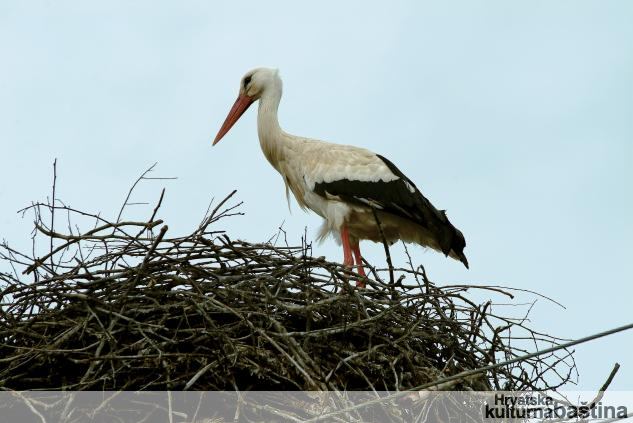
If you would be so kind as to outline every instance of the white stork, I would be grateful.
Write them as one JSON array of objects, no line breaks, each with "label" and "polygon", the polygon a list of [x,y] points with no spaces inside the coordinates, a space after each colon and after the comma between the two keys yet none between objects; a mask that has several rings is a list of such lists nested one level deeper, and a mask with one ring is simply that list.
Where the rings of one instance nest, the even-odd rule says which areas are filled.
[{"label": "white stork", "polygon": [[[399,239],[429,247],[462,262],[468,269],[468,263],[463,251],[466,243],[461,232],[451,224],[444,211],[437,210],[422,194],[411,180],[406,177],[391,161],[366,149],[295,136],[284,132],[279,125],[277,113],[282,93],[282,82],[276,69],[256,68],[245,74],[240,83],[239,95],[213,142],[218,143],[254,101],[260,100],[257,121],[260,145],[265,157],[284,179],[287,197],[291,190],[302,209],[309,208],[325,219],[318,237],[320,241],[328,235],[340,236],[344,253],[344,265],[351,267],[356,263],[359,275],[365,276],[358,240],[365,239],[381,243],[382,237],[374,215],[375,211],[386,240],[391,243]],[[365,287],[362,277],[355,285]]]}]

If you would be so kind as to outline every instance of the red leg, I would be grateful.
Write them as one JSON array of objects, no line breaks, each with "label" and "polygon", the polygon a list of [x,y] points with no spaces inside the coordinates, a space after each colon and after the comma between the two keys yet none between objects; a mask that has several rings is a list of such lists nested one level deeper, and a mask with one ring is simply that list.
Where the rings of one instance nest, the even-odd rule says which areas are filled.
[{"label": "red leg", "polygon": [[344,255],[344,259],[343,264],[348,267],[352,267],[354,263],[352,258],[352,254],[350,246],[349,232],[346,226],[342,225],[340,233],[343,247]]},{"label": "red leg", "polygon": [[[351,251],[350,247],[349,232],[346,226],[344,224],[341,228],[340,234],[343,247],[344,254],[344,258],[343,263],[346,267],[351,268],[353,265],[353,260]],[[346,293],[346,283],[341,289],[338,293]],[[344,278],[347,280],[347,277]]]},{"label": "red leg", "polygon": [[[357,240],[352,246],[352,250],[358,270],[358,274],[362,276],[363,278],[366,277],[366,273],[365,273],[362,261],[362,257],[360,252],[359,243]],[[359,279],[356,284],[357,287],[364,288],[365,286],[363,279]]]}]

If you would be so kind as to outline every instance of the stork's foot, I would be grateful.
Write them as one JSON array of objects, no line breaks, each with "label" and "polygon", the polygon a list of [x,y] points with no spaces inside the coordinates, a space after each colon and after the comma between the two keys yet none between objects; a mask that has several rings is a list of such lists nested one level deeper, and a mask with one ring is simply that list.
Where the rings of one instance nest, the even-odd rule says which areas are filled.
[{"label": "stork's foot", "polygon": [[367,277],[363,268],[362,265],[358,265],[357,273],[361,276],[356,280],[356,287],[361,288],[365,288],[365,280]]},{"label": "stork's foot", "polygon": [[[365,281],[367,277],[361,266],[358,270],[359,277],[352,277],[357,280],[355,284],[357,288],[362,289],[366,288]],[[344,283],[343,287],[339,290],[339,294],[348,293],[349,279],[347,275],[344,278],[343,283]],[[349,270],[349,273],[351,273],[351,266],[348,266]]]},{"label": "stork's foot", "polygon": [[367,277],[364,269],[358,241],[357,241],[351,246],[355,262],[357,266],[357,273],[361,276],[356,282],[356,286],[359,288],[365,288],[365,280]]}]

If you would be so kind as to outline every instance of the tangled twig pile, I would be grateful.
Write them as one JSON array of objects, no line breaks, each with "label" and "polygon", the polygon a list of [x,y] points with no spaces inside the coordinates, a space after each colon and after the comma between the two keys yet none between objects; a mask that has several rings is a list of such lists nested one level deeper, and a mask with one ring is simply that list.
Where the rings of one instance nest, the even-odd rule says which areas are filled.
[{"label": "tangled twig pile", "polygon": [[[109,222],[101,217],[60,205],[36,204],[29,209],[35,213],[37,233],[51,240],[49,253],[41,258],[23,254],[4,244],[0,250],[2,261],[13,269],[0,275],[0,387],[5,389],[144,390],[401,390],[437,383],[449,376],[520,356],[530,349],[554,345],[560,340],[525,327],[525,319],[500,316],[492,300],[479,305],[468,298],[469,290],[481,289],[493,296],[513,298],[509,290],[496,287],[438,286],[430,282],[422,267],[403,269],[372,269],[366,290],[357,290],[348,281],[355,277],[338,264],[311,256],[309,244],[293,247],[235,241],[216,229],[219,219],[236,213],[235,207],[225,207],[228,197],[206,216],[201,225],[188,236],[169,238],[166,224],[155,218],[161,201],[146,222],[121,221]],[[555,388],[569,381],[575,369],[570,353],[564,350],[480,372],[470,377],[454,380],[443,388],[467,390],[525,390]],[[65,213],[69,221],[66,233],[58,232],[42,218],[42,212]],[[70,225],[74,217],[95,219],[93,228],[80,233]]]}]

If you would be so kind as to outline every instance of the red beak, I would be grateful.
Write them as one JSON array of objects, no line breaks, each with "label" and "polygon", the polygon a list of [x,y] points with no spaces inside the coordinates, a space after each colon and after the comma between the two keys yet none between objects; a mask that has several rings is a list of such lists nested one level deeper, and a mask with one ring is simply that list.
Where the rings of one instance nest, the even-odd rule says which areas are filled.
[{"label": "red beak", "polygon": [[255,100],[254,98],[244,95],[239,95],[213,142],[213,145],[217,144],[226,134],[248,108]]}]

